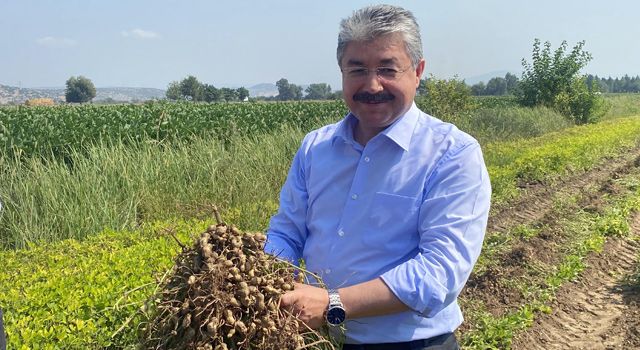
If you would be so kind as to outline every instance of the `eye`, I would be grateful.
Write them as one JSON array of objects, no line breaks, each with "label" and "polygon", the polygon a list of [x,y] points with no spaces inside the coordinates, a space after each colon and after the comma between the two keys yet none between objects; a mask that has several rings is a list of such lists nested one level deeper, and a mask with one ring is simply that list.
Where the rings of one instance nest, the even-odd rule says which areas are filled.
[{"label": "eye", "polygon": [[377,70],[378,75],[385,77],[395,77],[398,72],[398,70],[394,68],[388,67],[378,67]]},{"label": "eye", "polygon": [[354,67],[356,68],[350,68],[347,70],[347,74],[350,76],[354,77],[358,77],[367,75],[368,71],[366,68],[358,67]]}]

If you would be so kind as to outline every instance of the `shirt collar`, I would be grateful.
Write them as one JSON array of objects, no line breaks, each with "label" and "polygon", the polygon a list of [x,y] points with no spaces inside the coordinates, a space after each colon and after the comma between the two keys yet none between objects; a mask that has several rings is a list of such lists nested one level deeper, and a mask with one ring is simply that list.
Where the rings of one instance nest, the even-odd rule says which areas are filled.
[{"label": "shirt collar", "polygon": [[[414,101],[407,112],[395,121],[388,127],[380,133],[395,143],[406,151],[408,151],[413,133],[419,114],[419,110]],[[353,136],[353,132],[356,124],[358,122],[356,117],[350,112],[338,125],[336,130],[332,138],[332,145],[339,138],[347,143],[356,144]]]},{"label": "shirt collar", "polygon": [[420,112],[414,101],[408,111],[395,121],[387,128],[380,133],[384,135],[406,151],[408,151],[413,133],[418,120],[419,112]]}]

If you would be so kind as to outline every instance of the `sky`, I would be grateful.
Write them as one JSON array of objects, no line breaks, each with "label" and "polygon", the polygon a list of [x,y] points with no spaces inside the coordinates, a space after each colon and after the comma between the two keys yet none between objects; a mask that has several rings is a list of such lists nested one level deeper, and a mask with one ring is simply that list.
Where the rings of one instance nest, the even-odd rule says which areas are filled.
[{"label": "sky", "polygon": [[[82,75],[92,80],[96,87],[149,87],[165,89],[169,83],[194,74],[201,82],[220,87],[248,87],[261,83],[274,83],[282,77],[295,84],[329,83],[334,90],[340,90],[341,79],[335,52],[340,20],[350,15],[354,10],[377,2],[336,0],[311,1],[303,0],[236,0],[232,1],[114,0],[0,0],[0,84],[24,87],[62,87],[70,76]],[[570,48],[583,39],[586,43],[584,49],[594,56],[583,72],[603,76],[640,75],[640,27],[637,23],[640,1],[634,0],[452,0],[390,1],[386,3],[404,7],[415,14],[421,29],[427,74],[443,79],[455,77],[468,79],[494,72],[522,73],[522,58],[530,61],[534,38],[549,42],[556,48],[565,40]]]}]

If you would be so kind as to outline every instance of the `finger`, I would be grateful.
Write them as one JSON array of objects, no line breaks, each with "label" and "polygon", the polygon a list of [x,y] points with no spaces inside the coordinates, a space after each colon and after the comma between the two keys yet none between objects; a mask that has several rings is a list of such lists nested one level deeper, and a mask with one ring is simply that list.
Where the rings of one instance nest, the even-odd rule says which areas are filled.
[{"label": "finger", "polygon": [[293,292],[288,292],[284,294],[283,294],[280,299],[280,307],[283,308],[289,309],[291,311],[295,309],[298,298],[297,298],[295,293]]}]

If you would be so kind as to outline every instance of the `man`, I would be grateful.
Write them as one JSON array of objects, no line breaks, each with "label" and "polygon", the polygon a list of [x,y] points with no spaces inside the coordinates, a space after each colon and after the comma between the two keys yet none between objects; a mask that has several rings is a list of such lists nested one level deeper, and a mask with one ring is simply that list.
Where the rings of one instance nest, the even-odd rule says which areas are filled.
[{"label": "man", "polygon": [[458,349],[453,332],[462,323],[462,315],[456,300],[480,253],[490,205],[490,183],[480,148],[476,140],[456,128],[420,111],[413,102],[425,66],[418,25],[410,12],[398,7],[380,5],[363,8],[341,22],[337,56],[343,79],[343,95],[350,112],[341,122],[313,131],[305,137],[295,157],[280,196],[280,210],[271,220],[265,251],[294,262],[304,258],[307,269],[319,275],[328,289],[301,283],[281,298],[281,305],[300,315],[301,319],[311,327],[345,325],[345,349]]}]

